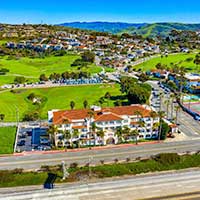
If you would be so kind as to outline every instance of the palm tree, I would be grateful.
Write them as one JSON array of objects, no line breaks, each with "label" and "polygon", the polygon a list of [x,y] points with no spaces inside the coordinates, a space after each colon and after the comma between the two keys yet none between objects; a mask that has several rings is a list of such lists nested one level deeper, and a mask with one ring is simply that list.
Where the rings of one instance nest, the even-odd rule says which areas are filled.
[{"label": "palm tree", "polygon": [[169,109],[170,101],[169,99],[165,100],[164,104],[165,103],[166,104],[166,108],[167,118],[168,120],[169,115],[168,117],[169,113]]},{"label": "palm tree", "polygon": [[54,147],[56,145],[55,142],[56,135],[58,131],[58,130],[57,126],[53,125],[50,125],[47,131],[48,135],[49,133],[50,140]]},{"label": "palm tree", "polygon": [[175,120],[176,125],[178,121],[178,113],[180,109],[179,105],[175,106],[176,115]]},{"label": "palm tree", "polygon": [[186,71],[187,70],[183,67],[181,67],[179,68],[180,80],[180,84],[179,82],[180,88],[179,94],[180,96],[180,101],[182,99],[182,95],[183,87],[184,87],[186,83],[184,78]]},{"label": "palm tree", "polygon": [[90,119],[92,119],[93,118],[95,114],[94,111],[90,110],[90,112],[89,110],[87,114]]},{"label": "palm tree", "polygon": [[83,105],[85,109],[88,107],[88,101],[86,100],[84,100]]},{"label": "palm tree", "polygon": [[71,110],[73,110],[75,106],[75,102],[73,101],[71,101],[70,104]]},{"label": "palm tree", "polygon": [[142,115],[141,111],[137,110],[135,112],[134,110],[134,115],[138,116],[137,117],[137,119],[140,119],[138,118],[142,116]]},{"label": "palm tree", "polygon": [[165,112],[164,111],[160,111],[158,112],[159,120],[159,128],[158,139],[160,143],[160,141],[162,130],[162,119],[165,115]]},{"label": "palm tree", "polygon": [[[65,139],[68,141],[71,139],[71,135],[70,131],[67,130],[63,132],[64,138]],[[71,140],[70,142],[70,147],[71,145]],[[67,150],[67,145],[66,148]]]},{"label": "palm tree", "polygon": [[137,139],[139,135],[139,132],[137,128],[133,130],[130,132],[130,135],[134,137],[135,139],[135,143],[137,146],[138,142],[138,139]]},{"label": "palm tree", "polygon": [[125,126],[122,131],[123,138],[127,138],[130,134],[130,128],[127,126]]},{"label": "palm tree", "polygon": [[[120,143],[123,141],[123,131],[121,127],[120,127],[116,129],[115,136],[119,137],[118,138],[118,143]],[[121,142],[119,142],[119,141],[120,141]]]},{"label": "palm tree", "polygon": [[171,119],[172,121],[173,117],[174,103],[175,95],[173,94],[170,95],[171,103]]},{"label": "palm tree", "polygon": [[[74,129],[73,131],[72,138],[74,138],[79,137],[79,131],[77,130],[79,129]],[[78,149],[80,145],[80,141],[79,138],[78,138],[77,142],[78,140]],[[73,144],[72,143],[72,145],[73,145]]]},{"label": "palm tree", "polygon": [[102,139],[104,141],[105,132],[102,130],[100,130],[96,132],[96,135]]},{"label": "palm tree", "polygon": [[88,133],[89,139],[89,145],[91,149],[91,136],[96,134],[96,128],[97,128],[95,123],[92,123],[90,132]]}]

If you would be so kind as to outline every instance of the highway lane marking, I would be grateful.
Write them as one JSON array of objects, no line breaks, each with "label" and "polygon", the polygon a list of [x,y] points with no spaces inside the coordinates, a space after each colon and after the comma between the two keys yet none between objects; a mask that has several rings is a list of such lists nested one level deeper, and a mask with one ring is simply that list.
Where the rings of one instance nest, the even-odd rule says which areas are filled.
[{"label": "highway lane marking", "polygon": [[[81,196],[89,195],[89,193],[95,195],[99,194],[116,193],[116,189],[118,189],[118,192],[127,191],[127,192],[131,190],[133,192],[134,190],[138,191],[136,190],[152,189],[152,193],[153,192],[155,192],[153,189],[155,187],[161,187],[161,185],[166,187],[167,186],[172,186],[171,184],[175,183],[173,182],[177,183],[177,180],[173,180],[173,181],[164,182],[160,184],[160,182],[159,181],[154,183],[150,185],[147,185],[135,187],[134,182],[132,184],[134,185],[126,187],[122,187],[119,185],[118,184],[118,188],[112,187],[112,183],[109,187],[105,188],[100,188],[100,190],[97,182],[97,186],[96,184],[95,188],[90,188],[90,185],[87,186],[89,187],[79,188],[74,188],[73,192],[71,189],[66,189],[65,187],[61,188],[58,189],[51,192],[45,191],[40,194],[40,197],[44,197],[47,195],[51,196],[55,196],[56,195],[58,197],[62,195],[68,195],[72,196],[77,195],[80,197]],[[193,182],[191,183],[195,184],[199,182],[199,178],[198,180],[196,180],[184,181],[182,184],[184,185],[189,183],[187,182]],[[22,194],[24,198],[25,197],[28,195],[30,195],[30,193],[22,192],[23,193],[14,194],[17,195],[19,198]],[[33,196],[38,195],[38,191],[36,191],[32,193]],[[7,197],[13,196],[12,193],[11,195],[7,195]],[[178,186],[178,188],[183,188],[180,186]]]},{"label": "highway lane marking", "polygon": [[142,150],[135,150],[123,152],[116,152],[98,155],[91,154],[86,156],[81,156],[67,157],[67,155],[63,158],[64,157],[56,158],[52,158],[36,160],[29,160],[17,161],[1,162],[0,165],[1,166],[17,164],[31,164],[45,162],[51,162],[62,161],[63,159],[72,160],[76,160],[87,159],[90,157],[88,156],[93,156],[93,158],[101,158],[110,157],[115,155],[119,156],[120,155],[125,155],[133,153],[134,154],[143,153],[147,153],[151,152],[160,153],[157,151],[170,150],[177,150],[180,148],[195,147],[199,147],[200,149],[200,144],[195,145],[191,144],[189,145],[179,145],[171,147],[170,146],[166,147],[161,147],[153,149],[148,150],[144,149]]}]

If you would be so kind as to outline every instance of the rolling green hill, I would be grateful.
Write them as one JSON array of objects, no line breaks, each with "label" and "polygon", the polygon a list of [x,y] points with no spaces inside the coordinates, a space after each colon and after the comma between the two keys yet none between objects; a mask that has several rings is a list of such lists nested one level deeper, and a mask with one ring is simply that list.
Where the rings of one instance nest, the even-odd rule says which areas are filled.
[{"label": "rolling green hill", "polygon": [[132,23],[114,22],[70,22],[72,23],[67,23],[59,24],[62,26],[76,28],[82,29],[95,31],[102,32],[107,32],[111,33],[116,34],[121,31],[131,27],[133,27],[137,28],[145,25],[145,23]]},{"label": "rolling green hill", "polygon": [[196,31],[200,30],[200,24],[191,24],[173,23],[156,23],[152,24],[148,24],[144,26],[137,28],[133,27],[129,27],[129,28],[122,31],[119,33],[127,33],[131,34],[135,33],[141,35],[142,35],[145,37],[154,37],[158,35],[162,36],[166,36],[173,30],[178,30],[182,31],[185,30]]},{"label": "rolling green hill", "polygon": [[163,23],[155,23],[151,24],[141,23],[132,23],[112,22],[73,22],[71,23],[64,23],[59,25],[63,26],[76,28],[83,29],[97,31],[104,32],[108,32],[114,34],[120,34],[125,33],[134,34],[134,33],[142,35],[145,37],[154,37],[158,35],[163,36],[164,36],[168,35],[171,31],[172,30],[185,30],[196,31],[200,30],[200,24],[194,24],[174,23],[167,23],[169,22]]}]

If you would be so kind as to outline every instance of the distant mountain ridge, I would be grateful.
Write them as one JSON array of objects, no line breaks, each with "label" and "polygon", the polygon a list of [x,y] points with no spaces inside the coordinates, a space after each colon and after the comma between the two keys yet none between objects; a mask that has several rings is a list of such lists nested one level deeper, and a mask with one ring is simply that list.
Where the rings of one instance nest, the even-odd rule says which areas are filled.
[{"label": "distant mountain ridge", "polygon": [[123,30],[130,28],[130,27],[139,28],[147,24],[145,23],[132,23],[114,22],[102,22],[99,21],[95,22],[72,22],[59,24],[59,25],[69,27],[83,29],[96,31],[103,32],[107,32],[111,33],[116,34],[122,31]]},{"label": "distant mountain ridge", "polygon": [[154,37],[158,35],[163,36],[167,36],[171,31],[172,30],[183,30],[196,31],[200,31],[200,22],[199,24],[195,24],[175,23],[167,23],[169,22],[163,23],[154,23],[150,24],[144,23],[133,23],[113,22],[73,22],[69,23],[64,23],[59,25],[64,26],[81,29],[92,30],[102,32],[107,32],[115,34],[119,34],[124,33],[134,34],[134,33],[142,35],[146,37]]},{"label": "distant mountain ridge", "polygon": [[121,33],[127,33],[131,34],[136,33],[144,36],[145,37],[154,37],[159,35],[164,37],[168,35],[173,30],[177,30],[182,31],[186,30],[191,31],[200,31],[200,24],[192,24],[174,23],[155,23],[151,24],[147,24],[144,26],[140,27],[136,29],[134,27],[130,27],[126,29],[121,31]]}]

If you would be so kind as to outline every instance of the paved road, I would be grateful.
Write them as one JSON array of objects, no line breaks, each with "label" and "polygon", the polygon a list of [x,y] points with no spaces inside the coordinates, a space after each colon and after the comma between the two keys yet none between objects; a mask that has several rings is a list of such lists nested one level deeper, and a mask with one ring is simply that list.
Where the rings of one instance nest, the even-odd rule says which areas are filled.
[{"label": "paved road", "polygon": [[48,154],[44,154],[44,151],[39,154],[29,154],[22,156],[16,156],[0,157],[0,170],[5,169],[13,169],[17,168],[32,169],[38,169],[42,165],[54,165],[59,164],[65,160],[66,164],[70,164],[76,162],[80,164],[87,164],[91,159],[91,164],[100,164],[100,161],[103,160],[106,162],[114,162],[114,159],[125,160],[127,158],[134,159],[138,157],[146,158],[152,155],[155,155],[162,152],[172,152],[183,153],[188,151],[192,151],[192,152],[200,150],[200,139],[199,138],[188,141],[174,142],[168,143],[146,144],[142,144],[122,147],[118,147],[114,146],[114,148],[103,149],[99,150],[86,150],[71,152],[65,152],[52,154],[52,153]]},{"label": "paved road", "polygon": [[[194,119],[192,116],[185,112],[180,109],[179,113],[178,114],[178,122],[180,131],[184,133],[186,135],[191,138],[195,138],[200,136],[200,122],[195,120]],[[159,87],[157,83],[153,81],[149,81],[149,83],[153,88],[157,89],[165,95],[162,98],[161,109],[166,112],[167,108],[166,107],[165,101],[170,98],[169,96],[171,95],[167,94],[164,94],[163,90]],[[171,116],[171,106],[169,106],[169,116]],[[173,119],[175,116],[175,112],[173,109]],[[177,103],[174,103],[174,110],[177,105]],[[159,111],[159,108],[155,109],[158,111]]]},{"label": "paved road", "polygon": [[[56,185],[55,190],[43,190],[42,186],[38,186],[28,187],[28,189],[25,187],[10,189],[0,189],[0,199],[5,200],[25,200],[32,199],[37,200],[42,199],[44,200],[49,199],[54,200],[52,199],[88,200],[119,200],[123,199],[127,200],[142,199],[150,198],[157,199],[171,199],[173,198],[161,197],[166,196],[176,195],[173,197],[178,197],[179,200],[184,199],[190,195],[190,199],[200,197],[200,193],[194,193],[200,191],[200,170],[188,170],[186,171],[174,172],[134,176],[123,178],[102,180],[97,182],[81,183],[77,183],[60,185]],[[185,193],[193,193],[189,195]]]}]

